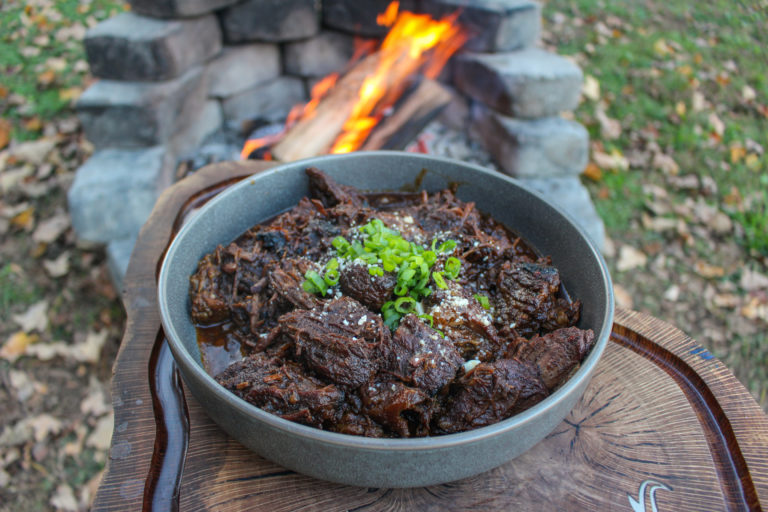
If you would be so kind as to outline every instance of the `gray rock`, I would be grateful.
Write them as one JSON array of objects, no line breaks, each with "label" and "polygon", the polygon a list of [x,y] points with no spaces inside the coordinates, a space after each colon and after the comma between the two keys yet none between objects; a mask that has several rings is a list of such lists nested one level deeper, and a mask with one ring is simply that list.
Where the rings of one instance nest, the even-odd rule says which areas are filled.
[{"label": "gray rock", "polygon": [[511,175],[518,177],[541,178],[579,175],[587,165],[589,136],[587,130],[579,123],[557,117],[551,117],[533,120],[524,120],[507,117],[481,107],[473,109],[472,132],[484,145],[504,171]]},{"label": "gray rock", "polygon": [[469,101],[464,95],[448,85],[444,85],[445,89],[449,91],[451,95],[451,100],[441,112],[439,115],[438,120],[451,129],[458,131],[464,131],[469,127],[470,117],[470,108]]},{"label": "gray rock", "polygon": [[222,27],[226,41],[232,43],[251,41],[280,42],[308,38],[318,33],[320,24],[320,5],[316,0],[246,0],[224,10],[221,14]]},{"label": "gray rock", "polygon": [[249,44],[247,45],[231,46],[225,47],[223,52],[209,63],[207,70],[209,82],[209,95],[221,98],[227,97],[278,77],[281,73],[280,54],[278,46],[274,44]]},{"label": "gray rock", "polygon": [[605,244],[605,228],[602,220],[597,213],[590,197],[589,192],[577,176],[556,178],[522,179],[522,184],[540,193],[552,203],[563,210],[574,219],[593,241],[599,250],[603,251]]},{"label": "gray rock", "polygon": [[286,44],[284,48],[284,66],[287,73],[304,77],[321,77],[333,72],[341,71],[349,61],[354,53],[354,38],[349,35],[336,32],[325,31],[310,39]]},{"label": "gray rock", "polygon": [[437,17],[460,11],[458,21],[471,34],[464,49],[482,52],[494,52],[514,50],[533,45],[539,37],[541,26],[541,8],[538,2],[531,0],[422,0],[420,10]]},{"label": "gray rock", "polygon": [[76,108],[87,137],[97,148],[112,147],[127,148],[146,147],[164,143],[182,126],[186,125],[205,104],[207,88],[202,67],[196,67],[174,80],[162,82],[124,82],[108,80],[100,80],[88,88],[79,99]]},{"label": "gray rock", "polygon": [[578,66],[568,59],[538,48],[530,48],[516,52],[492,54],[463,54],[454,59],[454,74],[456,86],[465,93],[502,113],[523,118],[536,118],[554,115],[562,111],[574,109],[578,105],[582,81],[582,73]]},{"label": "gray rock", "polygon": [[212,12],[234,4],[240,0],[129,0],[132,11],[138,14],[154,17],[163,18],[173,18],[195,16]]},{"label": "gray rock", "polygon": [[[366,37],[379,37],[385,35],[390,28],[377,24],[377,16],[385,11],[391,0],[323,0],[323,25]],[[415,11],[416,0],[401,0],[400,5],[400,11]]]},{"label": "gray rock", "polygon": [[278,121],[283,121],[292,107],[296,104],[306,101],[305,89],[301,79],[284,76],[265,84],[261,84],[255,87],[226,99],[222,103],[225,121],[227,125],[239,130],[243,122],[254,119],[260,119],[273,122]]},{"label": "gray rock", "polygon": [[101,78],[129,81],[155,81],[171,79],[216,55],[221,49],[221,33],[216,16],[212,15],[192,19],[163,21],[130,13],[122,13],[95,26],[87,32],[84,43],[92,74]]},{"label": "gray rock", "polygon": [[137,150],[109,149],[98,151],[83,165],[77,170],[74,182],[68,192],[68,203],[73,226],[79,238],[92,242],[106,243],[110,241],[133,236],[137,233],[148,217],[160,192],[170,184],[175,164],[175,157],[164,145]]},{"label": "gray rock", "polygon": [[107,244],[107,262],[110,275],[113,284],[118,291],[123,295],[123,284],[132,252],[136,242],[137,235],[112,241]]},{"label": "gray rock", "polygon": [[211,135],[222,127],[223,121],[223,116],[221,104],[218,100],[208,100],[192,121],[174,136],[170,145],[172,152],[179,155],[188,155],[200,146],[199,145]]}]

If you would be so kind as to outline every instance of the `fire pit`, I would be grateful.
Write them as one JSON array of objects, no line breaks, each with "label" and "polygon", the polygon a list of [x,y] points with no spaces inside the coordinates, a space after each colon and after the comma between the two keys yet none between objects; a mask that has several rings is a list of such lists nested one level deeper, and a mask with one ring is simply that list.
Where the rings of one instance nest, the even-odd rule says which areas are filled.
[{"label": "fire pit", "polygon": [[[250,157],[288,161],[325,153],[372,149],[408,149],[479,163],[514,176],[553,199],[581,223],[599,246],[603,246],[604,228],[579,177],[588,159],[588,134],[581,125],[560,115],[577,107],[583,74],[570,60],[536,47],[540,28],[540,5],[532,0],[463,2],[459,0],[414,0],[401,2],[340,0],[130,0],[131,10],[96,26],[87,35],[85,45],[92,72],[99,79],[82,96],[77,107],[87,137],[98,151],[79,169],[68,197],[73,223],[80,239],[107,244],[114,278],[120,281],[136,236],[160,193],[176,179],[207,163]],[[414,45],[403,51],[403,41],[410,37]]]}]

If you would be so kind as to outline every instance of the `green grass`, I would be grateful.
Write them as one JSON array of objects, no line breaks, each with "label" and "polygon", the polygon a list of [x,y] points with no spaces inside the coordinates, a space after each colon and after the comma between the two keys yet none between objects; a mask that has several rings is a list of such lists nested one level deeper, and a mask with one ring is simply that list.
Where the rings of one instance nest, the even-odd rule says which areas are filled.
[{"label": "green grass", "polygon": [[27,280],[17,274],[12,264],[6,264],[0,270],[0,318],[6,319],[12,307],[28,306],[38,300],[42,297],[42,293],[37,289]]},{"label": "green grass", "polygon": [[18,0],[7,0],[0,3],[0,74],[3,78],[0,87],[0,116],[13,122],[12,137],[22,140],[38,137],[43,122],[53,118],[71,105],[73,97],[82,86],[87,70],[84,61],[85,54],[80,37],[72,34],[82,34],[87,27],[123,9],[122,2],[111,0],[94,0],[88,3],[75,0],[53,0],[29,3]]},{"label": "green grass", "polygon": [[[768,148],[768,80],[765,63],[768,59],[767,8],[765,2],[736,2],[729,0],[690,2],[680,0],[639,2],[630,1],[548,0],[544,8],[545,19],[551,19],[556,11],[566,15],[565,30],[552,32],[559,54],[583,55],[584,70],[599,81],[607,115],[622,122],[622,135],[614,141],[603,140],[594,114],[596,102],[586,99],[576,112],[576,118],[587,125],[593,140],[601,140],[608,151],[615,149],[625,153],[645,146],[649,138],[640,134],[654,132],[653,142],[680,165],[680,174],[710,175],[718,185],[717,204],[721,205],[734,187],[744,196],[767,187],[768,157],[756,147]],[[626,231],[642,209],[632,210],[640,202],[627,195],[627,191],[639,190],[642,183],[664,184],[659,172],[649,168],[632,168],[624,175],[607,174],[603,182],[592,186],[598,209],[606,222],[609,233]],[[765,233],[768,226],[768,211],[764,206],[732,217],[743,226],[746,235],[742,241],[745,247],[766,254]],[[713,134],[710,118],[714,113],[723,122],[724,130],[720,136]],[[693,105],[694,93],[701,94],[707,105],[698,112]],[[747,85],[754,92],[755,99],[746,101],[742,92]],[[609,27],[613,34],[601,35],[597,26],[601,23]],[[732,147],[744,148],[744,154],[732,159]],[[584,23],[575,29],[571,21],[578,18]],[[618,26],[607,19],[612,15],[621,22]],[[595,193],[606,186],[611,193]],[[615,204],[628,200],[630,204]]]}]

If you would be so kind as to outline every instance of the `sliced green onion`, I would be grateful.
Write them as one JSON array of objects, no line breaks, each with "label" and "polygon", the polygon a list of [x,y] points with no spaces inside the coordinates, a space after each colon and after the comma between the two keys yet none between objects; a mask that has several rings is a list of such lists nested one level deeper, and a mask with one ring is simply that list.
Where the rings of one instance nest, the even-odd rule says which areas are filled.
[{"label": "sliced green onion", "polygon": [[449,257],[444,264],[445,276],[450,279],[454,279],[458,276],[461,267],[461,263],[459,259],[454,257]]},{"label": "sliced green onion", "polygon": [[411,313],[416,309],[417,301],[410,297],[399,297],[394,303],[394,307],[397,312],[403,314],[403,315]]},{"label": "sliced green onion", "polygon": [[447,289],[448,287],[443,277],[442,272],[432,272],[432,276],[437,286],[442,289]]},{"label": "sliced green onion", "polygon": [[398,282],[395,287],[394,290],[395,295],[399,296],[403,296],[407,294],[408,292],[408,288],[406,284],[404,283]]},{"label": "sliced green onion", "polygon": [[446,240],[439,246],[438,251],[439,252],[444,254],[449,253],[453,251],[457,245],[457,242],[454,240]]},{"label": "sliced green onion", "polygon": [[330,286],[335,286],[339,281],[339,271],[336,269],[327,269],[325,274],[323,278],[325,283]]},{"label": "sliced green onion", "polygon": [[315,287],[317,291],[313,293],[319,292],[323,296],[325,296],[327,292],[327,285],[319,273],[313,270],[308,270],[305,274],[304,278],[311,283]]},{"label": "sliced green onion", "polygon": [[326,263],[325,267],[326,269],[333,270],[338,269],[339,265],[338,259],[336,258],[332,258]]},{"label": "sliced green onion", "polygon": [[417,317],[423,320],[424,320],[428,323],[430,327],[434,327],[434,320],[432,315],[426,314],[417,315],[419,316]]},{"label": "sliced green onion", "polygon": [[490,305],[488,297],[484,295],[478,294],[474,294],[474,297],[486,311],[490,309]]},{"label": "sliced green onion", "polygon": [[368,269],[369,274],[373,276],[383,276],[384,274],[384,270],[380,267],[375,265],[371,265]]}]

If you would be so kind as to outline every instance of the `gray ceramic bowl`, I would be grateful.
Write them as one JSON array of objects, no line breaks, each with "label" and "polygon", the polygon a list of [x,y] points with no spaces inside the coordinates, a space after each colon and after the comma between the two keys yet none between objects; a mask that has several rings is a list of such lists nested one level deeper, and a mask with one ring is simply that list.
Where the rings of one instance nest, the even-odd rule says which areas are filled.
[{"label": "gray ceramic bowl", "polygon": [[[540,441],[562,421],[584,391],[606,345],[613,322],[613,301],[611,281],[604,261],[585,233],[557,208],[508,177],[464,163],[422,155],[394,152],[368,152],[318,157],[286,164],[244,180],[207,203],[180,231],[168,250],[159,277],[159,302],[166,335],[185,382],[204,409],[226,432],[255,452],[287,468],[325,480],[366,487],[417,487],[447,482],[475,475],[508,462]],[[419,188],[434,192],[458,181],[458,198],[475,202],[480,210],[490,214],[528,240],[540,253],[551,256],[569,293],[584,303],[580,327],[595,330],[597,343],[579,369],[560,389],[534,407],[499,423],[463,433],[419,439],[373,439],[328,432],[293,423],[263,411],[228,392],[204,371],[189,313],[188,281],[200,258],[221,243],[225,245],[250,227],[293,206],[308,193],[308,181],[303,169],[313,164],[341,183],[370,191],[398,190],[415,182],[422,169],[427,169]]]}]

